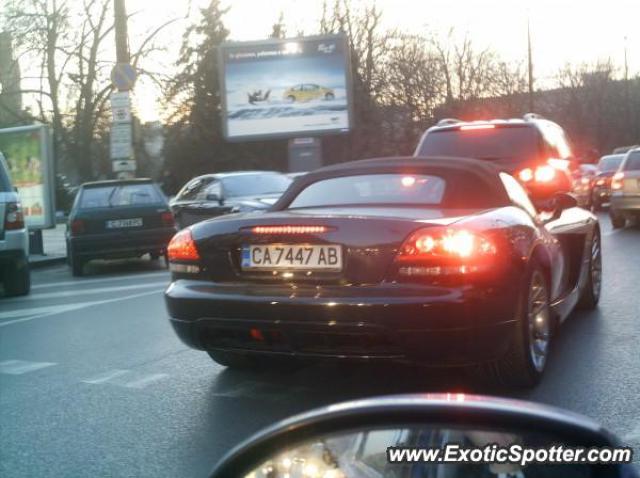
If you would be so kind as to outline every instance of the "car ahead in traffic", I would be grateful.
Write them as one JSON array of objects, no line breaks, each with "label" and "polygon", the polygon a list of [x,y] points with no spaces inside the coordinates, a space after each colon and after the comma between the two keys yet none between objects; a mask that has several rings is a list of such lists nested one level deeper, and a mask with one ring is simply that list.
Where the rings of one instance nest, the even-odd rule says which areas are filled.
[{"label": "car ahead in traffic", "polygon": [[576,168],[576,164],[568,138],[560,126],[535,114],[526,114],[523,119],[515,119],[465,122],[454,119],[445,119],[427,130],[423,135],[415,151],[414,156],[451,157],[467,157],[490,162],[502,170],[517,178],[533,196],[543,201],[560,192],[573,192],[573,180],[572,175]]},{"label": "car ahead in traffic", "polygon": [[111,180],[86,183],[81,186],[77,194],[68,219],[66,235],[67,257],[74,276],[82,276],[85,263],[93,259],[108,259],[138,257],[148,253],[155,260],[166,254],[166,246],[176,231],[174,220],[165,196],[157,185],[149,179],[132,179],[130,180]]},{"label": "car ahead in traffic", "polygon": [[488,162],[468,159],[414,157],[365,160],[324,168],[298,179],[268,212],[261,214],[237,214],[202,222],[178,233],[167,247],[173,281],[164,295],[173,327],[187,345],[207,351],[214,361],[227,366],[251,367],[279,357],[328,359],[387,360],[438,366],[467,366],[510,386],[533,386],[542,376],[555,329],[577,305],[593,309],[599,301],[601,281],[601,251],[598,219],[590,212],[577,207],[572,195],[557,194],[553,214],[543,223],[520,183]]},{"label": "car ahead in traffic", "polygon": [[4,157],[0,152],[0,279],[3,285],[5,295],[12,296],[27,295],[30,290],[30,271],[28,261],[29,236],[25,223],[23,213],[18,195],[12,184],[7,163]]},{"label": "car ahead in traffic", "polygon": [[630,151],[626,154],[617,171],[612,177],[611,182],[611,193],[609,214],[613,228],[621,228],[625,226],[628,219],[633,219],[640,220],[640,148]]},{"label": "car ahead in traffic", "polygon": [[592,182],[592,202],[595,210],[600,210],[604,205],[609,203],[611,192],[611,180],[613,176],[618,169],[626,154],[613,154],[611,155],[605,155],[598,161],[596,174]]},{"label": "car ahead in traffic", "polygon": [[196,177],[187,183],[170,203],[177,224],[180,229],[209,218],[231,213],[264,210],[273,205],[292,182],[291,178],[278,172],[272,171],[241,171],[205,175]]}]

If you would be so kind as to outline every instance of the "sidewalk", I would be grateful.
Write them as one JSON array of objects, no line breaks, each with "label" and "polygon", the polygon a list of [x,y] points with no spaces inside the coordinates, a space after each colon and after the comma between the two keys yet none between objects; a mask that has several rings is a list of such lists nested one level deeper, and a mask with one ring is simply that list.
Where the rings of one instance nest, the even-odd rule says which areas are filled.
[{"label": "sidewalk", "polygon": [[29,261],[31,268],[42,267],[50,265],[65,263],[66,259],[66,253],[65,234],[66,224],[57,224],[56,229],[46,229],[42,231],[43,237],[43,243],[44,255],[29,255]]}]

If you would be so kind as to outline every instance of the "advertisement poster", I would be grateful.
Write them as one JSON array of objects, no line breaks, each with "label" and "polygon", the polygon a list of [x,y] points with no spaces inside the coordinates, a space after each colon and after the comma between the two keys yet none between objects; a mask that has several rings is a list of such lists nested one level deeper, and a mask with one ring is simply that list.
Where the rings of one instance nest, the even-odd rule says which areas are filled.
[{"label": "advertisement poster", "polygon": [[27,226],[31,229],[50,227],[53,221],[48,176],[47,135],[45,126],[30,126],[0,130],[0,149],[5,157],[13,184],[18,190]]},{"label": "advertisement poster", "polygon": [[257,139],[280,137],[311,136],[318,134],[349,132],[350,126],[350,81],[347,43],[343,36],[326,36],[286,40],[274,40],[252,43],[226,43],[221,48],[221,64],[224,105],[225,136],[230,140]]}]

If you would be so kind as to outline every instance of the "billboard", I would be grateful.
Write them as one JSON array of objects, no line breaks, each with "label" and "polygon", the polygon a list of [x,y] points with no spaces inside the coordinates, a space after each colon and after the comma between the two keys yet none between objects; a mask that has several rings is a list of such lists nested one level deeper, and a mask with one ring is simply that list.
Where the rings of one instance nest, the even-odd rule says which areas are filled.
[{"label": "billboard", "polygon": [[0,150],[6,159],[13,185],[17,188],[24,214],[26,224],[29,229],[41,229],[55,226],[53,175],[50,152],[50,135],[46,125],[34,125],[14,128],[0,129]]},{"label": "billboard", "polygon": [[280,137],[287,138],[333,133],[347,133],[351,126],[351,90],[349,52],[345,36],[340,35],[313,37],[255,42],[227,43],[221,45],[219,56],[223,105],[223,125],[225,137],[232,141]]}]

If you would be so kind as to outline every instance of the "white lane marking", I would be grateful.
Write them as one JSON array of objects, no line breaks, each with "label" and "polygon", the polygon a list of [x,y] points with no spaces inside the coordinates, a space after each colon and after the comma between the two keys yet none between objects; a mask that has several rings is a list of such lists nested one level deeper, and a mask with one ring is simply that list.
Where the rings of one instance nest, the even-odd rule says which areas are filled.
[{"label": "white lane marking", "polygon": [[105,293],[111,293],[125,290],[138,289],[161,286],[167,286],[170,281],[156,281],[158,282],[153,282],[127,286],[110,287],[106,287],[86,289],[65,291],[49,293],[32,294],[26,297],[13,298],[4,300],[3,303],[11,303],[22,302],[39,299],[47,299],[69,297],[73,297],[81,295],[91,295]]},{"label": "white lane marking", "polygon": [[93,378],[81,381],[84,383],[95,384],[100,384],[129,373],[129,370],[113,370],[108,372],[101,374]]},{"label": "white lane marking", "polygon": [[105,278],[87,279],[79,279],[71,281],[58,282],[42,284],[32,285],[30,289],[34,290],[46,288],[60,287],[72,285],[79,286],[86,284],[91,284],[117,281],[132,280],[142,278],[154,277],[160,275],[165,275],[170,276],[167,270],[157,271],[158,272],[122,276]]},{"label": "white lane marking", "polygon": [[120,387],[138,389],[142,389],[152,384],[168,377],[168,375],[163,373],[143,374],[131,370],[113,369],[115,370],[108,371],[99,375],[82,381],[84,383],[96,385],[106,384]]},{"label": "white lane marking", "polygon": [[69,310],[78,304],[64,304],[60,305],[47,306],[18,309],[10,311],[4,312],[0,312],[0,319],[11,318],[15,318],[36,315],[48,313],[60,313]]},{"label": "white lane marking", "polygon": [[0,362],[0,374],[20,375],[26,373],[32,372],[40,369],[56,365],[56,363],[44,362],[34,362],[19,360],[7,360]]},{"label": "white lane marking", "polygon": [[[72,304],[65,306],[65,309],[61,312],[66,312],[73,311],[97,305],[99,305],[126,300],[159,293],[161,291],[154,290],[126,296],[104,300]],[[57,315],[61,313],[60,309],[56,311],[44,313],[30,317],[26,317],[4,322],[0,322],[0,327],[4,327],[6,326],[29,321],[41,318]]]}]

